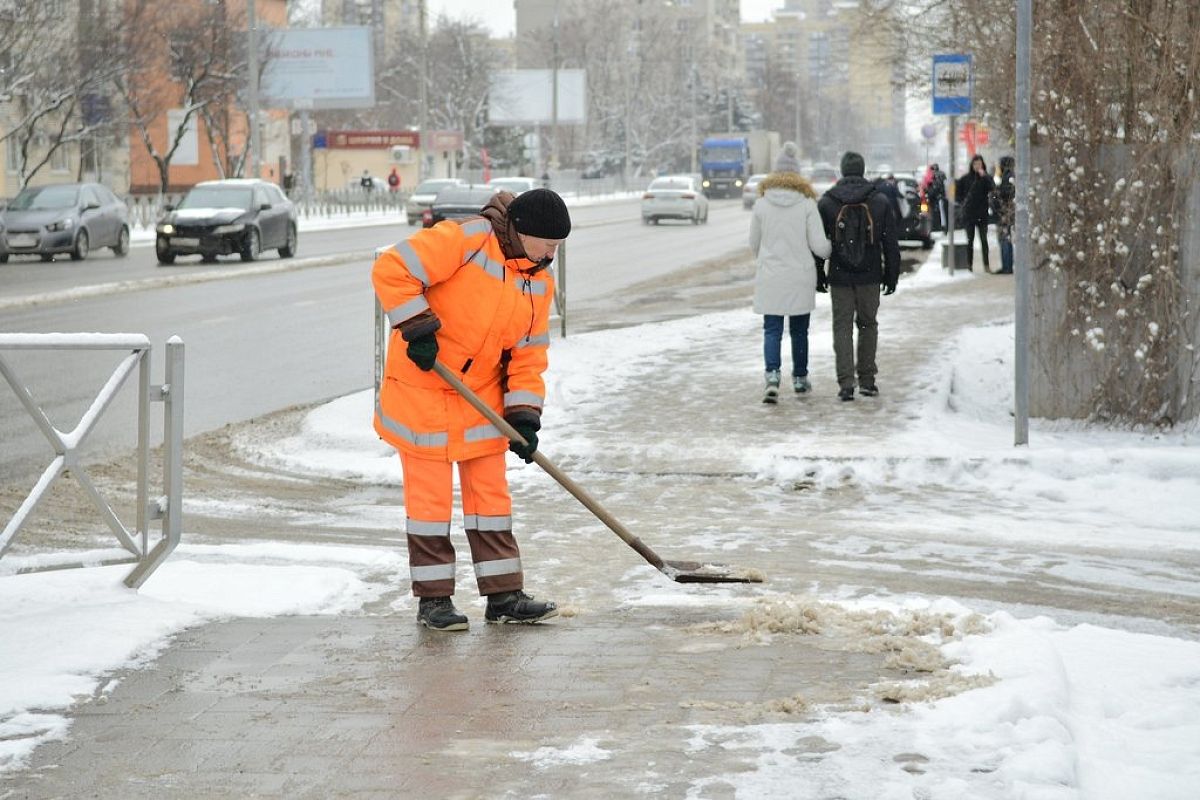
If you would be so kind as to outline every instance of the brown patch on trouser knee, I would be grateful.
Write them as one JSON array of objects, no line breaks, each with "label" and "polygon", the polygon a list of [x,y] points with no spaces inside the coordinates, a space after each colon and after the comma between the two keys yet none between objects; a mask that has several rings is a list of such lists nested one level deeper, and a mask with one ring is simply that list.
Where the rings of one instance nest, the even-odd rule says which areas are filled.
[{"label": "brown patch on trouser knee", "polygon": [[[515,537],[510,530],[482,532],[468,529],[466,533],[476,571],[478,588],[481,595],[487,595],[521,590],[523,586],[523,572],[520,568],[520,553]],[[514,560],[518,566],[515,571],[484,575],[479,572],[487,570],[487,565]]]}]

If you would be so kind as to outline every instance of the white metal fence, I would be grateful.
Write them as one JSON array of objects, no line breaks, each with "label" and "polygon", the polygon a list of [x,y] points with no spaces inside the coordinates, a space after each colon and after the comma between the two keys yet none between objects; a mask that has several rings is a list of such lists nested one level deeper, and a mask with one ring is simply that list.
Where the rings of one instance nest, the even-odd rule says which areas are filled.
[{"label": "white metal fence", "polygon": [[[184,378],[184,343],[174,336],[166,344],[165,383],[150,385],[151,344],[146,336],[139,334],[0,334],[0,372],[54,451],[54,456],[27,497],[0,533],[0,555],[1,559],[56,480],[67,472],[78,481],[125,551],[112,551],[114,555],[89,554],[76,561],[63,559],[15,570],[19,573],[105,564],[137,564],[124,580],[127,586],[137,589],[170,554],[180,541],[182,509],[182,446]],[[13,366],[4,356],[5,351],[128,351],[73,430],[64,433],[55,428],[27,386],[19,378]],[[136,369],[138,373],[137,464],[137,519],[135,531],[127,528],[92,481],[80,456],[87,438],[126,380]],[[164,403],[163,494],[152,500],[149,496],[150,402]],[[151,546],[149,531],[150,520],[161,520],[161,537]]]}]

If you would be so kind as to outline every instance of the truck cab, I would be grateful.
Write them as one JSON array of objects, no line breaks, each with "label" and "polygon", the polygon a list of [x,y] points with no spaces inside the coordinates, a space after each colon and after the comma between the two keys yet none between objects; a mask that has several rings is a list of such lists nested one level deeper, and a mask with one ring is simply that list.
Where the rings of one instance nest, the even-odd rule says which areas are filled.
[{"label": "truck cab", "polygon": [[701,148],[699,161],[701,172],[703,192],[709,197],[723,197],[740,196],[742,188],[753,169],[749,144],[746,137],[727,137],[711,137],[704,139]]}]

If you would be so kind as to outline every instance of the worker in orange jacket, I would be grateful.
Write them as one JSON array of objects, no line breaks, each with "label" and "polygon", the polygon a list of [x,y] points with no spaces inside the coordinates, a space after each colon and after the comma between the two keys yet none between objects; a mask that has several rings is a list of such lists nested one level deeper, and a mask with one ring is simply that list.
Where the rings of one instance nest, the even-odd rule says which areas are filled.
[{"label": "worker in orange jacket", "polygon": [[[477,217],[445,221],[415,234],[380,254],[371,271],[375,292],[393,327],[383,382],[376,403],[374,425],[380,436],[399,450],[403,474],[407,538],[413,594],[419,598],[418,623],[437,631],[466,630],[469,620],[454,607],[455,553],[450,537],[453,463],[458,463],[464,524],[480,593],[488,597],[486,621],[535,623],[558,614],[555,603],[536,600],[524,592],[519,548],[512,532],[511,503],[505,472],[506,448],[530,463],[536,448],[545,393],[550,307],[555,289],[550,263],[571,229],[569,214],[560,196],[547,189],[534,189],[514,198],[508,191],[495,194]],[[431,369],[437,360],[458,373],[462,381],[508,421],[529,444],[512,443]]]}]

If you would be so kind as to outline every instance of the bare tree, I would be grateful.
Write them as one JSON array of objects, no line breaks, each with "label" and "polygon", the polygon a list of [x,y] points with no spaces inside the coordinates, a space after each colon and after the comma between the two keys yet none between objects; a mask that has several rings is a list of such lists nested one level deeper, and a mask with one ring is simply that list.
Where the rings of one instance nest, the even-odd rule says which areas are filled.
[{"label": "bare tree", "polygon": [[[158,170],[160,192],[165,193],[169,188],[171,162],[183,140],[199,119],[216,119],[228,106],[238,84],[235,32],[240,29],[224,1],[176,5],[170,14],[164,14],[155,0],[134,0],[128,4],[122,45],[126,68],[114,82],[127,107],[131,123]],[[152,131],[171,109],[180,111],[173,125],[168,125],[165,147],[158,147]],[[228,129],[219,125],[218,131],[228,142]]]},{"label": "bare tree", "polygon": [[99,111],[106,86],[123,69],[120,59],[93,44],[113,34],[112,18],[98,10],[90,14],[87,2],[78,7],[79,17],[67,25],[48,3],[15,3],[0,12],[0,97],[10,102],[11,125],[0,141],[13,140],[18,184],[23,187],[62,150],[90,140],[111,121]]},{"label": "bare tree", "polygon": [[[1193,151],[1200,129],[1200,4],[1172,0],[1057,0],[1036,4],[1033,55],[1034,160],[1031,190],[1034,295],[1034,413],[1090,417],[1135,423],[1170,424],[1193,414],[1197,400],[1196,310],[1186,285],[1196,280],[1198,253],[1186,249],[1200,223],[1191,207],[1200,165]],[[956,49],[975,54],[978,111],[1009,141],[1012,131],[1014,40],[1011,4],[995,0],[964,0],[954,4],[925,0],[907,3],[896,13],[930,20],[928,41],[909,41],[927,74],[929,54],[949,44],[936,31],[951,30]]]}]

